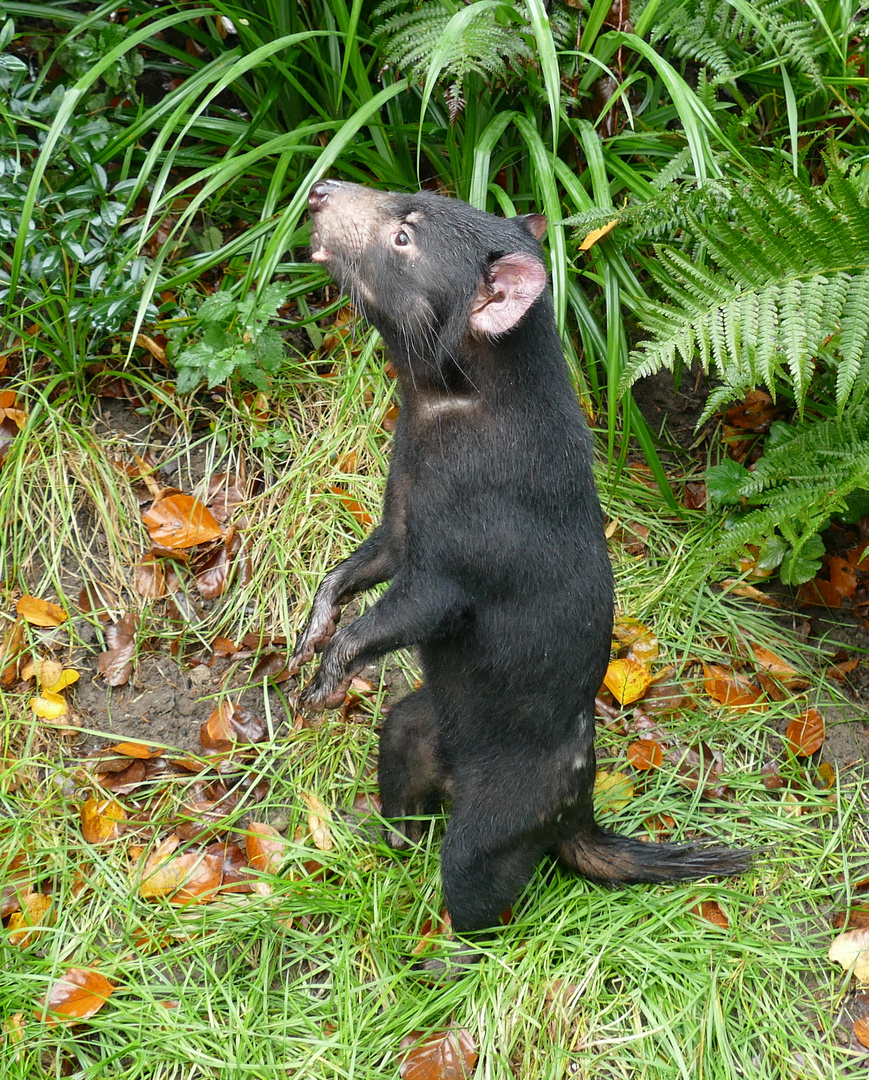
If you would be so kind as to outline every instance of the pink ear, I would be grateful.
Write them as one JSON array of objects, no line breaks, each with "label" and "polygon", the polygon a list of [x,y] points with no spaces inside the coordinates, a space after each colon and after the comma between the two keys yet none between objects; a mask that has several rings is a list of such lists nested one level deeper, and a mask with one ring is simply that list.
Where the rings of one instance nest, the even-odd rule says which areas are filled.
[{"label": "pink ear", "polygon": [[538,240],[542,240],[546,232],[548,224],[547,218],[542,214],[532,213],[523,216],[522,220],[530,233]]},{"label": "pink ear", "polygon": [[469,323],[471,329],[478,333],[490,335],[502,334],[513,328],[522,318],[541,294],[546,285],[547,277],[545,269],[540,261],[531,255],[523,253],[510,253],[491,263],[488,280],[482,284],[472,305]]}]

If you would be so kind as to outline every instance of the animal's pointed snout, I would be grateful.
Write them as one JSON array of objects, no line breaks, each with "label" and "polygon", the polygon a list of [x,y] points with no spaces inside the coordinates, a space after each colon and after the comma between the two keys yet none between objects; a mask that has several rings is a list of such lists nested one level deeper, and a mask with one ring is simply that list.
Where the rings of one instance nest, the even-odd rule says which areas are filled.
[{"label": "animal's pointed snout", "polygon": [[333,181],[325,180],[320,180],[313,185],[309,193],[308,200],[308,208],[310,213],[316,213],[322,208],[330,193],[336,186]]}]

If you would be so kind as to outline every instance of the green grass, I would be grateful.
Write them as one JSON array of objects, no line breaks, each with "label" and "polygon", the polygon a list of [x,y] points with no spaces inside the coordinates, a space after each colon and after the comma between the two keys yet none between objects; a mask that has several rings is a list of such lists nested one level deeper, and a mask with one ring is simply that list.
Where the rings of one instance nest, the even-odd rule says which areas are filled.
[{"label": "green grass", "polygon": [[[254,659],[236,665],[228,693],[268,720],[272,734],[245,769],[271,783],[263,802],[244,801],[228,822],[243,835],[246,819],[286,823],[287,859],[267,896],[230,896],[211,904],[180,907],[139,897],[126,852],[130,844],[156,845],[193,778],[155,782],[168,801],[153,822],[109,845],[93,846],[82,839],[78,807],[97,788],[75,762],[74,745],[31,717],[28,692],[3,694],[2,738],[18,762],[2,789],[8,820],[0,835],[0,866],[25,849],[43,889],[52,886],[54,923],[26,949],[4,945],[0,990],[3,1015],[23,1014],[23,1039],[8,1067],[9,1080],[64,1073],[99,1078],[368,1077],[397,1075],[401,1038],[455,1023],[470,1030],[481,1052],[476,1075],[533,1077],[776,1078],[796,1061],[802,1077],[846,1075],[852,1059],[836,1042],[833,1022],[848,980],[826,960],[832,911],[847,903],[867,839],[857,774],[842,771],[834,797],[810,784],[811,769],[792,761],[782,771],[799,783],[799,805],[762,786],[760,767],[785,755],[777,729],[805,706],[797,699],[745,714],[717,708],[700,693],[690,713],[660,723],[685,746],[702,740],[723,752],[731,800],[710,802],[680,786],[668,764],[641,784],[625,809],[602,817],[622,831],[641,832],[647,815],[666,812],[676,820],[675,839],[697,836],[765,849],[754,870],[737,881],[607,890],[542,864],[479,965],[459,981],[433,986],[408,965],[424,925],[442,906],[438,870],[440,824],[407,856],[334,820],[335,849],[325,854],[314,849],[299,792],[314,792],[331,810],[348,809],[357,793],[374,791],[375,709],[346,724],[334,713],[317,729],[288,732],[283,696],[247,683]],[[179,488],[243,458],[249,475],[269,478],[246,507],[254,577],[245,589],[232,589],[187,633],[190,646],[256,628],[293,635],[322,573],[366,532],[328,488],[339,481],[376,517],[389,439],[379,426],[392,386],[363,350],[356,355],[339,348],[340,378],[300,356],[273,394],[268,430],[287,432],[291,443],[251,453],[252,420],[235,403],[203,401],[188,411],[156,405],[136,438],[87,440],[97,399],[45,410],[12,466],[19,572],[35,592],[71,607],[83,580],[107,577],[146,617],[159,654],[176,635],[157,604],[130,592],[131,568],[145,544],[130,480],[106,464],[108,458],[163,445]],[[609,515],[650,524],[650,557],[630,558],[614,546],[621,607],[649,623],[661,638],[661,662],[729,658],[729,647],[709,641],[714,634],[760,641],[807,662],[768,619],[674,571],[673,547],[702,544],[700,525],[687,534],[649,487],[624,481],[608,503]],[[49,985],[68,968],[94,966],[118,986],[106,1006],[81,1027],[49,1027],[33,1012]],[[601,767],[624,769],[629,736],[601,730]],[[726,910],[730,927],[722,930],[693,913],[699,902],[714,899]],[[348,448],[357,451],[355,475],[337,468]],[[311,875],[312,858],[329,868],[326,877]],[[121,798],[132,811],[141,794]],[[163,943],[148,952],[141,937]]]},{"label": "green grass", "polygon": [[[604,890],[542,863],[478,966],[457,981],[433,985],[409,966],[424,927],[442,909],[438,864],[442,822],[408,855],[348,828],[337,812],[373,789],[379,706],[418,673],[404,654],[358,717],[295,730],[290,688],[252,683],[253,656],[232,662],[200,696],[198,721],[220,700],[242,698],[270,730],[236,778],[270,782],[265,797],[247,792],[227,817],[228,834],[242,841],[248,820],[281,824],[287,859],[260,892],[182,908],[140,896],[129,848],[152,849],[175,824],[178,804],[198,793],[196,776],[162,778],[121,801],[144,825],[103,846],[83,840],[79,807],[99,784],[79,763],[74,738],[33,718],[33,687],[4,683],[0,697],[0,884],[24,852],[38,888],[52,895],[52,917],[39,938],[22,948],[0,930],[0,1015],[4,1080],[74,1075],[89,1080],[226,1080],[296,1076],[340,1080],[398,1076],[401,1039],[454,1023],[469,1029],[480,1051],[477,1077],[768,1080],[863,1075],[866,1056],[839,1045],[835,1020],[850,980],[827,960],[832,915],[856,898],[867,840],[860,771],[842,768],[832,792],[814,785],[814,767],[789,759],[779,732],[808,702],[822,707],[836,695],[813,675],[823,661],[768,613],[707,583],[715,521],[679,508],[653,438],[633,403],[615,394],[633,337],[652,240],[677,234],[681,210],[665,197],[719,175],[752,179],[750,148],[807,172],[822,132],[845,159],[865,162],[866,122],[852,98],[868,87],[849,64],[857,1],[790,4],[775,14],[754,4],[711,5],[725,55],[706,56],[710,35],[680,24],[697,6],[674,0],[634,5],[634,34],[605,25],[610,0],[594,0],[575,51],[576,30],[558,47],[537,0],[528,6],[540,63],[504,83],[468,77],[465,110],[451,123],[436,79],[461,4],[419,86],[400,72],[379,73],[384,49],[370,5],[331,0],[295,6],[258,0],[185,9],[129,5],[124,32],[106,20],[112,6],[6,4],[19,38],[39,19],[32,76],[14,66],[0,96],[0,142],[10,200],[0,213],[3,348],[10,351],[1,389],[16,391],[28,421],[9,446],[0,477],[0,635],[9,632],[22,591],[59,603],[71,616],[61,631],[26,630],[26,648],[76,664],[96,686],[97,618],[77,611],[80,588],[99,580],[143,620],[139,661],[202,658],[218,637],[295,635],[322,575],[369,531],[332,487],[338,485],[376,520],[390,444],[381,422],[393,399],[374,336],[360,332],[330,351],[321,347],[339,298],[322,294],[323,272],[304,262],[307,187],[322,174],[412,191],[422,179],[489,210],[548,212],[554,288],[568,355],[582,398],[601,419],[599,481],[608,520],[648,526],[648,551],[640,558],[613,543],[620,609],[656,631],[665,663],[686,679],[696,659],[728,662],[753,641],[772,647],[814,680],[806,696],[744,713],[715,707],[695,685],[692,708],[661,725],[686,747],[702,740],[723,753],[730,800],[707,800],[681,786],[670,763],[636,785],[633,799],[606,822],[635,834],[653,812],[672,815],[677,839],[697,836],[762,849],[755,869],[736,881]],[[161,471],[154,480],[191,492],[203,477],[226,471],[250,483],[243,531],[252,577],[180,621],[133,589],[134,568],[149,546],[129,465],[151,452]],[[149,367],[135,347],[136,333],[197,326],[201,297],[218,285],[238,299],[276,278],[291,297],[286,364],[258,405],[235,380],[206,394],[175,395],[171,368]],[[48,988],[68,967],[98,968],[118,989],[86,1024],[48,1026],[37,1007]],[[178,83],[145,101],[114,100],[141,43],[148,74]],[[314,849],[300,792],[315,794],[333,813],[333,851]],[[584,255],[575,248],[584,233],[621,213],[626,200],[637,216]],[[601,727],[600,767],[624,770],[630,736]],[[99,398],[100,368],[122,377],[141,401],[136,409]],[[651,490],[625,466],[632,432],[660,486]],[[798,799],[764,788],[761,766],[776,758]],[[699,902],[715,899],[729,916],[724,930],[694,913]],[[807,50],[775,27],[811,18]],[[593,97],[602,73],[621,83],[609,102]],[[137,689],[105,693],[116,720]],[[214,12],[230,16],[240,35],[220,38]]]}]

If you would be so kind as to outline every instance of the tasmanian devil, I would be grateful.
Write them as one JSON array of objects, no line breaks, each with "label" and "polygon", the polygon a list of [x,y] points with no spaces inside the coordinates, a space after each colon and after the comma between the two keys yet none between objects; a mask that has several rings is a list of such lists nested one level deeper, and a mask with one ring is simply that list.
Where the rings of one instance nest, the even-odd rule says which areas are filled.
[{"label": "tasmanian devil", "polygon": [[[300,698],[310,709],[337,707],[354,675],[365,665],[397,648],[418,645],[425,685],[393,706],[384,721],[378,756],[383,815],[398,822],[388,841],[398,848],[420,837],[418,816],[432,813],[445,797],[453,804],[440,858],[446,904],[458,934],[490,927],[515,898],[546,851],[590,879],[611,882],[654,882],[742,872],[750,856],[737,850],[644,843],[605,830],[593,820],[594,699],[608,663],[613,611],[613,585],[591,465],[590,439],[562,354],[540,245],[547,219],[536,213],[505,220],[428,191],[402,195],[324,179],[309,191],[313,260],[323,264],[383,336],[396,369],[401,403],[381,525],[323,580],[289,664],[293,671],[322,650],[321,664]],[[341,606],[350,596],[387,580],[389,589],[353,623],[338,629]]]}]

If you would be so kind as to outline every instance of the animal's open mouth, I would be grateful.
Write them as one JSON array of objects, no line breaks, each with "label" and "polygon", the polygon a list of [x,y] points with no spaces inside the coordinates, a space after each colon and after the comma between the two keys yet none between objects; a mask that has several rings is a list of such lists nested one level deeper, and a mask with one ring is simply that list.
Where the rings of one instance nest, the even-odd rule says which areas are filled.
[{"label": "animal's open mouth", "polygon": [[328,261],[333,257],[333,253],[326,247],[323,241],[318,234],[318,229],[313,229],[311,236],[311,260],[315,262],[324,263]]}]

